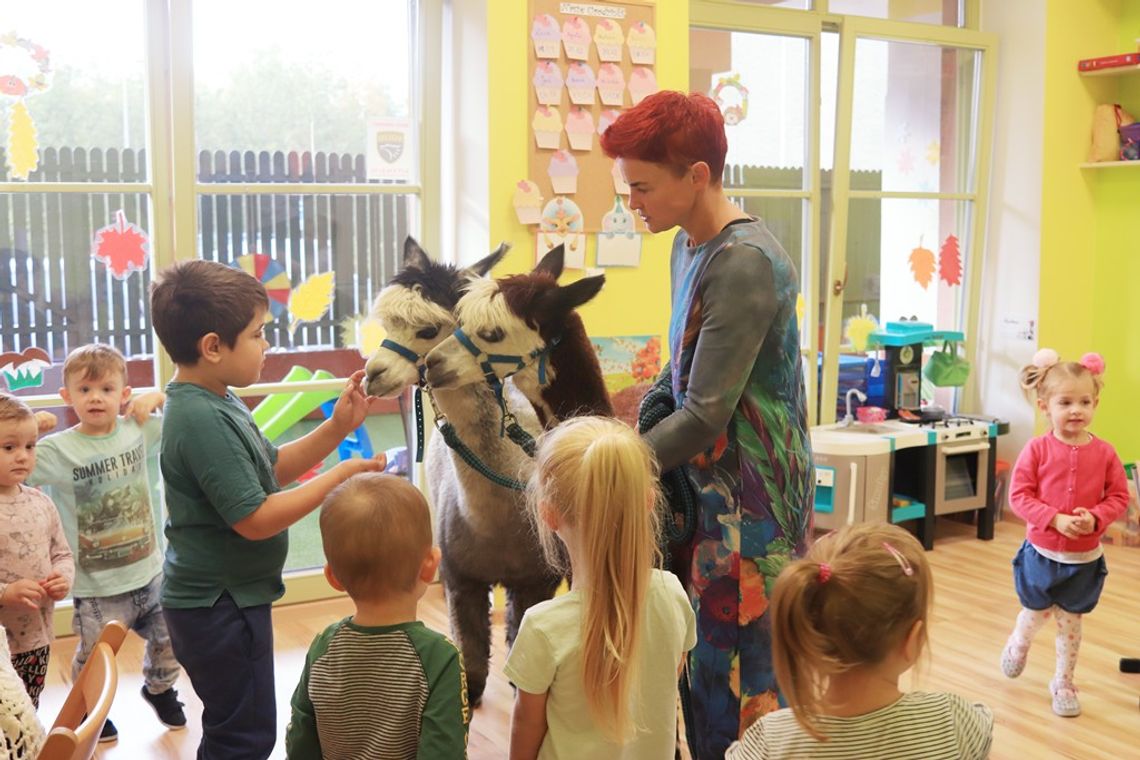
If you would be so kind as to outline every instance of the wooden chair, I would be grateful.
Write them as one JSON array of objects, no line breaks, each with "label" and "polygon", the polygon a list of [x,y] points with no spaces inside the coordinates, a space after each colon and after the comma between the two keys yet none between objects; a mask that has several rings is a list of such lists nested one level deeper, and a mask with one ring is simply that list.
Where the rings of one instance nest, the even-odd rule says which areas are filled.
[{"label": "wooden chair", "polygon": [[116,692],[118,678],[116,655],[125,638],[127,629],[116,620],[106,624],[94,649],[75,681],[49,733],[39,756],[39,760],[88,760],[94,756],[98,740]]}]

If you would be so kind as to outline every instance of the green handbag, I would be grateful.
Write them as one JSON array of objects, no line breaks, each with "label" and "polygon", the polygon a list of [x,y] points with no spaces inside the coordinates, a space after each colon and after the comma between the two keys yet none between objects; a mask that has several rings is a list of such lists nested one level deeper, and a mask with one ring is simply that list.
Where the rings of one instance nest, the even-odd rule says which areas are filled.
[{"label": "green handbag", "polygon": [[956,387],[965,385],[971,369],[971,363],[957,353],[957,343],[946,340],[941,349],[934,351],[925,365],[923,371],[924,375],[933,385],[941,387]]}]

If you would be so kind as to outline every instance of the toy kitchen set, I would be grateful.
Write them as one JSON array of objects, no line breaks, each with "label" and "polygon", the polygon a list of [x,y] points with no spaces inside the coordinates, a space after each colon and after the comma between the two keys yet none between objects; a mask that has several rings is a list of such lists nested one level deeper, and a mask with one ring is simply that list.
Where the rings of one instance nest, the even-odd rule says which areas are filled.
[{"label": "toy kitchen set", "polygon": [[[973,512],[979,539],[992,540],[995,513],[994,492],[997,436],[1008,432],[1008,422],[983,417],[947,414],[942,408],[921,403],[924,346],[935,345],[950,351],[964,336],[959,332],[935,331],[929,323],[889,322],[869,337],[876,358],[867,360],[868,387],[882,385],[881,398],[869,399],[867,393],[854,385],[845,394],[847,415],[839,423],[813,427],[811,437],[816,477],[814,516],[816,528],[833,529],[850,523],[884,521],[899,523],[916,521],[917,535],[927,549],[932,549],[936,516]],[[873,400],[878,405],[852,409],[853,395],[859,405]],[[958,369],[969,370],[964,361]]]}]

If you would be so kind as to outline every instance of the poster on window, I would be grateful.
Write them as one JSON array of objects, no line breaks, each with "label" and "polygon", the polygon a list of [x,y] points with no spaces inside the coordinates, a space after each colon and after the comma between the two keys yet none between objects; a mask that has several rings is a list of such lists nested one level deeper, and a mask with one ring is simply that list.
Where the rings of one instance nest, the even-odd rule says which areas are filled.
[{"label": "poster on window", "polygon": [[367,175],[369,180],[380,180],[392,182],[411,182],[413,178],[414,156],[414,143],[410,118],[386,118],[370,120],[368,124],[367,151]]}]

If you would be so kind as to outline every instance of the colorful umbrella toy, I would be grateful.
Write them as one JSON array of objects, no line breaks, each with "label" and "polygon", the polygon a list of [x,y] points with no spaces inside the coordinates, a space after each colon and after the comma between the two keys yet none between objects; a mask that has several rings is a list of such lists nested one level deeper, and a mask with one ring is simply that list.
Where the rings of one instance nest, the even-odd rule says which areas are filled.
[{"label": "colorful umbrella toy", "polygon": [[266,254],[252,253],[237,258],[231,265],[253,276],[261,282],[266,289],[269,302],[270,311],[269,316],[272,320],[279,318],[286,310],[292,288],[292,283],[283,266]]},{"label": "colorful umbrella toy", "polygon": [[26,180],[38,165],[38,145],[35,126],[24,102],[25,97],[45,92],[50,86],[51,72],[49,51],[37,44],[10,32],[0,36],[0,99],[14,101],[8,115],[7,154],[7,165],[11,178]]}]

